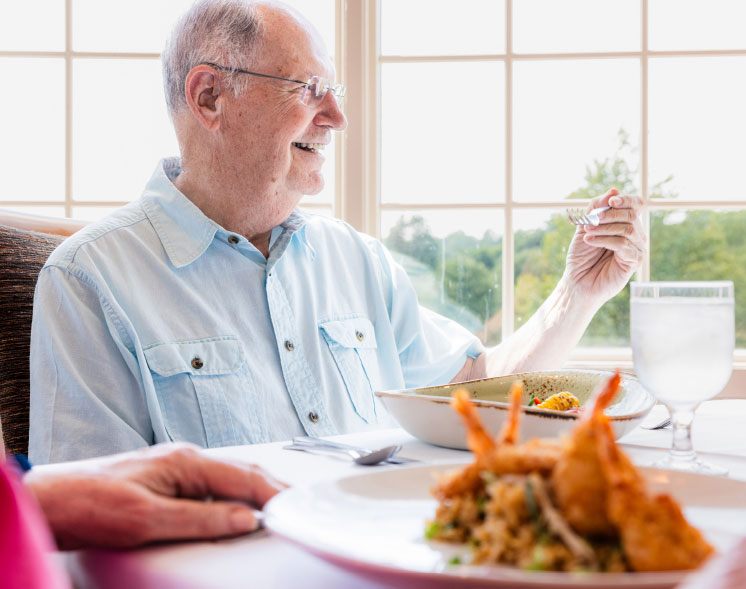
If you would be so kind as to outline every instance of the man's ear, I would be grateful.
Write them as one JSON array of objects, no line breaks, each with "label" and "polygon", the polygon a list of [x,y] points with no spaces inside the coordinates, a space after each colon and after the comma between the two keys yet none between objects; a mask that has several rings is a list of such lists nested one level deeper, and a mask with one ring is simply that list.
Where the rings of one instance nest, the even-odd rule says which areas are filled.
[{"label": "man's ear", "polygon": [[223,103],[220,90],[220,82],[218,73],[212,67],[205,65],[199,65],[192,69],[187,76],[185,82],[185,98],[191,112],[204,128],[211,132],[219,129]]}]

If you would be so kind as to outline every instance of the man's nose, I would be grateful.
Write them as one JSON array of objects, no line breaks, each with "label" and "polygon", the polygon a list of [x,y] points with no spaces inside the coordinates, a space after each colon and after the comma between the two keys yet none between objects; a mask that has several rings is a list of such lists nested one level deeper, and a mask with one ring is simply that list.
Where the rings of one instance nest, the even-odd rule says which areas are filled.
[{"label": "man's nose", "polygon": [[316,120],[317,124],[331,127],[332,130],[339,131],[343,131],[347,126],[347,119],[338,101],[331,91],[328,91],[322,100],[322,107],[317,115]]}]

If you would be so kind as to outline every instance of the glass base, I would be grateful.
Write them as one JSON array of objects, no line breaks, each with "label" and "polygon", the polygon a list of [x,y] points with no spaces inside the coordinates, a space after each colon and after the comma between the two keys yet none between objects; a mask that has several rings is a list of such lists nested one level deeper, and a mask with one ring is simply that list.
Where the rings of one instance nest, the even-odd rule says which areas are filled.
[{"label": "glass base", "polygon": [[676,470],[716,476],[727,476],[729,472],[728,469],[702,461],[696,458],[683,460],[673,456],[669,455],[651,464],[651,466],[658,468]]}]

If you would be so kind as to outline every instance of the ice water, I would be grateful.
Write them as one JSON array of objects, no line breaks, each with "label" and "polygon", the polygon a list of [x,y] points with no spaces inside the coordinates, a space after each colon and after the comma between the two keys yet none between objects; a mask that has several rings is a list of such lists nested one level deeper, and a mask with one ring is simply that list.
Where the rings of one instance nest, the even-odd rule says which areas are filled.
[{"label": "ice water", "polygon": [[724,388],[732,372],[734,341],[734,304],[732,298],[682,297],[645,298],[633,296],[631,300],[631,338],[635,371],[642,384],[662,402],[667,405],[682,408],[691,407],[718,394]]}]

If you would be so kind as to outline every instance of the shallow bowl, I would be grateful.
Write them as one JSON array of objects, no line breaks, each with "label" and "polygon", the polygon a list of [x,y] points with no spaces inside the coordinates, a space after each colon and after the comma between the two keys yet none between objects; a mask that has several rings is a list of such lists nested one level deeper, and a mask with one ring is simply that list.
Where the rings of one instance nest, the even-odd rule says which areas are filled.
[{"label": "shallow bowl", "polygon": [[[432,387],[376,392],[392,415],[407,432],[419,439],[436,445],[466,450],[466,432],[460,417],[450,406],[450,398],[455,389],[464,388],[469,391],[486,428],[494,435],[500,431],[508,413],[508,396],[512,383],[518,379],[524,382],[524,395],[520,431],[521,440],[536,438],[555,438],[568,433],[576,424],[580,414],[524,406],[533,392],[541,401],[558,392],[567,391],[575,395],[583,408],[597,386],[612,376],[613,372],[583,370],[559,370],[524,373]],[[623,374],[619,390],[613,402],[605,411],[611,422],[617,439],[636,427],[655,404],[655,398],[632,376]]]}]

